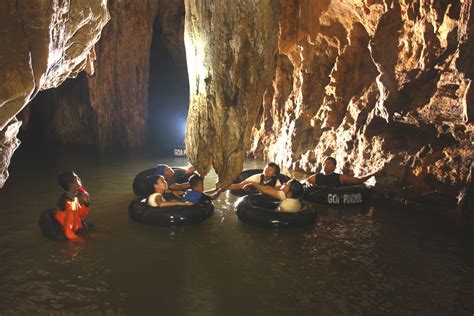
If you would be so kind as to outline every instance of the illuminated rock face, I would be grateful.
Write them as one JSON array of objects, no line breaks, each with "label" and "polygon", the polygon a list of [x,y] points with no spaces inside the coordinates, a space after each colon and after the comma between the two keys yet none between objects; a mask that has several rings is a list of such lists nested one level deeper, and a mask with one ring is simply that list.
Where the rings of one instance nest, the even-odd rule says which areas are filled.
[{"label": "illuminated rock face", "polygon": [[246,152],[250,145],[250,134],[261,104],[264,91],[271,83],[277,46],[279,2],[275,0],[202,1],[186,0],[185,41],[190,87],[190,106],[187,124],[186,148],[189,159],[202,173],[208,173],[212,164],[219,176],[219,186],[226,186],[240,173]]},{"label": "illuminated rock face", "polygon": [[341,169],[357,175],[365,174],[383,167],[385,172],[376,178],[378,188],[407,195],[421,195],[438,191],[454,197],[465,183],[473,163],[474,149],[473,117],[474,113],[473,85],[474,7],[472,1],[384,1],[370,0],[348,1],[344,0],[306,1],[282,0],[278,60],[273,84],[266,89],[262,111],[252,132],[250,153],[257,157],[276,162],[287,168],[318,172],[325,155],[335,156]]},{"label": "illuminated rock face", "polygon": [[6,170],[11,156],[19,143],[16,137],[20,123],[15,120],[15,116],[39,91],[56,87],[69,77],[74,77],[81,71],[85,69],[92,73],[91,62],[94,54],[93,47],[100,37],[101,31],[109,19],[105,0],[53,1],[40,0],[22,1],[5,0],[0,2],[0,23],[2,31],[1,35],[0,58],[0,71],[2,78],[0,85],[0,133],[2,140],[0,155],[0,188],[4,184],[7,174]]},{"label": "illuminated rock face", "polygon": [[[48,91],[35,102],[34,109],[44,123],[46,138],[54,143],[71,144],[96,144],[102,149],[118,148],[133,149],[142,147],[146,137],[148,106],[148,87],[150,63],[150,49],[153,30],[153,23],[156,17],[158,5],[156,0],[137,2],[130,0],[109,2],[110,22],[104,27],[101,40],[96,46],[95,73],[92,77],[83,75],[53,90]],[[68,122],[66,127],[63,122]]]}]

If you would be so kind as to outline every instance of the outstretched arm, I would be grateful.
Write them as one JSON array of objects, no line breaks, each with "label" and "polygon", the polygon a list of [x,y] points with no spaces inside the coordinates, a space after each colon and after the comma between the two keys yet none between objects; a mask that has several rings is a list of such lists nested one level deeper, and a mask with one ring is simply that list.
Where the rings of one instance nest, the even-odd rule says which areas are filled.
[{"label": "outstretched arm", "polygon": [[245,185],[249,184],[250,182],[246,180],[245,180],[240,183],[231,184],[227,189],[230,190],[236,190],[243,189]]},{"label": "outstretched arm", "polygon": [[176,191],[182,191],[186,190],[190,188],[189,182],[185,182],[187,183],[180,183],[182,184],[174,183],[169,185],[169,190]]},{"label": "outstretched arm", "polygon": [[191,205],[194,204],[190,202],[172,201],[164,201],[161,196],[156,196],[155,199],[156,204],[160,207],[174,206],[185,205]]},{"label": "outstretched arm", "polygon": [[308,187],[315,186],[316,184],[316,176],[315,174],[305,179],[301,180],[302,184],[308,186]]},{"label": "outstretched arm", "polygon": [[355,177],[341,174],[340,177],[340,181],[342,185],[355,185],[364,183],[366,181],[373,176],[374,176],[382,170],[378,170],[378,171],[372,173],[361,177]]},{"label": "outstretched arm", "polygon": [[279,193],[278,195],[279,190],[274,187],[268,186],[263,185],[254,183],[248,183],[244,188],[252,186],[262,193],[270,196],[276,199],[279,199]]}]

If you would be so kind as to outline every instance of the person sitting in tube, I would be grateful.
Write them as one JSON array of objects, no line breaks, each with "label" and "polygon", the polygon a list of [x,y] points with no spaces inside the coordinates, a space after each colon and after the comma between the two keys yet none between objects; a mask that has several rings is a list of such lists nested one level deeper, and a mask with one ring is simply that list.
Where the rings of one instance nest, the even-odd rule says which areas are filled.
[{"label": "person sitting in tube", "polygon": [[[177,180],[175,176],[175,171],[169,166],[165,164],[159,164],[158,166],[157,164],[155,175],[159,175],[164,177],[168,184],[168,189],[172,191],[183,191],[190,188],[189,182],[181,183],[177,183],[176,184]],[[191,165],[186,168],[185,175],[189,175],[193,174],[196,170],[197,169],[193,166]]]},{"label": "person sitting in tube", "polygon": [[[228,188],[228,190],[234,190],[245,189],[247,184],[259,184],[273,187],[279,189],[282,185],[279,179],[280,169],[278,165],[270,161],[265,167],[262,174],[256,174],[249,177],[243,181],[239,183],[231,184]],[[249,188],[251,187],[246,187]]]},{"label": "person sitting in tube", "polygon": [[347,175],[341,174],[335,172],[337,162],[335,158],[329,156],[325,160],[323,164],[323,173],[315,174],[303,180],[304,184],[309,187],[314,186],[339,187],[361,184],[363,183],[373,176],[380,172],[380,170],[365,176],[359,177],[355,177]]},{"label": "person sitting in tube", "polygon": [[168,190],[168,186],[167,182],[163,176],[159,175],[156,175],[149,177],[148,181],[153,188],[153,193],[148,196],[147,200],[147,204],[152,207],[164,207],[171,206],[188,205],[192,205],[192,202],[174,201],[168,201],[163,197],[163,193],[164,193]]},{"label": "person sitting in tube", "polygon": [[281,186],[280,189],[273,187],[260,184],[252,183],[247,184],[244,188],[251,186],[255,187],[260,192],[276,199],[280,200],[280,204],[278,210],[282,212],[297,212],[301,210],[301,203],[299,198],[303,193],[303,187],[301,183],[296,179],[292,178]]},{"label": "person sitting in tube", "polygon": [[185,201],[190,202],[194,204],[199,202],[204,194],[205,195],[214,200],[220,195],[222,189],[215,189],[204,192],[204,182],[203,178],[199,175],[195,173],[191,176],[189,180],[190,188],[184,194],[180,201]]},{"label": "person sitting in tube", "polygon": [[65,236],[67,239],[72,240],[80,239],[81,238],[77,235],[82,233],[88,228],[84,220],[89,212],[89,194],[82,185],[81,180],[74,171],[66,171],[59,174],[58,179],[59,185],[64,189],[64,193],[59,198],[56,211],[54,213],[54,218],[61,226]]}]

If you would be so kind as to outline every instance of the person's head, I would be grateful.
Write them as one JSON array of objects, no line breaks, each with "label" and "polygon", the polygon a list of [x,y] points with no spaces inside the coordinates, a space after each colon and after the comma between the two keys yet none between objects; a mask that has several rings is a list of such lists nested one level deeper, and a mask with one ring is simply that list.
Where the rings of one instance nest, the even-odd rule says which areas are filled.
[{"label": "person's head", "polygon": [[149,186],[149,191],[151,192],[158,193],[162,193],[168,189],[168,185],[164,177],[160,175],[154,175],[147,178],[147,179]]},{"label": "person's head", "polygon": [[74,171],[64,171],[66,172],[61,172],[58,176],[58,182],[61,187],[66,191],[77,193],[82,186],[82,184],[80,179]]},{"label": "person's head", "polygon": [[286,197],[291,198],[298,198],[303,194],[303,190],[304,190],[302,185],[298,180],[294,179],[291,179],[285,183],[281,186],[281,190],[285,193]]},{"label": "person's head", "polygon": [[202,192],[204,191],[204,184],[203,179],[200,175],[196,174],[193,174],[189,179],[190,188],[195,191]]},{"label": "person's head", "polygon": [[335,158],[329,156],[329,157],[326,158],[323,164],[323,168],[324,174],[328,175],[333,173],[335,171],[337,162]]},{"label": "person's head", "polygon": [[272,162],[269,162],[264,169],[263,173],[266,178],[269,178],[274,176],[278,176],[280,173],[280,169],[278,165]]},{"label": "person's head", "polygon": [[175,173],[173,169],[167,165],[163,164],[158,164],[155,170],[156,175],[164,176],[165,179],[171,179]]}]

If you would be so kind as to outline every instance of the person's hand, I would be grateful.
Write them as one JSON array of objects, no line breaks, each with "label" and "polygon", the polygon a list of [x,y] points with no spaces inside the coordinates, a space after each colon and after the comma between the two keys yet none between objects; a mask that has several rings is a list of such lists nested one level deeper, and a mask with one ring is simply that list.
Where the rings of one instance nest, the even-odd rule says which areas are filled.
[{"label": "person's hand", "polygon": [[79,200],[83,202],[83,203],[80,204],[83,204],[85,203],[87,206],[89,203],[90,197],[88,192],[81,186],[78,191],[77,198],[78,196]]},{"label": "person's hand", "polygon": [[307,181],[303,182],[302,181],[302,185],[307,188],[311,188],[315,186],[315,185]]},{"label": "person's hand", "polygon": [[187,174],[191,174],[195,172],[196,172],[197,168],[196,170],[196,167],[195,167],[191,165],[191,166],[188,167],[185,172]]},{"label": "person's hand", "polygon": [[252,183],[249,183],[243,186],[245,187],[241,188],[245,191],[251,190],[254,186]]},{"label": "person's hand", "polygon": [[184,195],[185,192],[183,191],[178,190],[174,191],[171,191],[172,194],[177,197],[180,198]]}]

